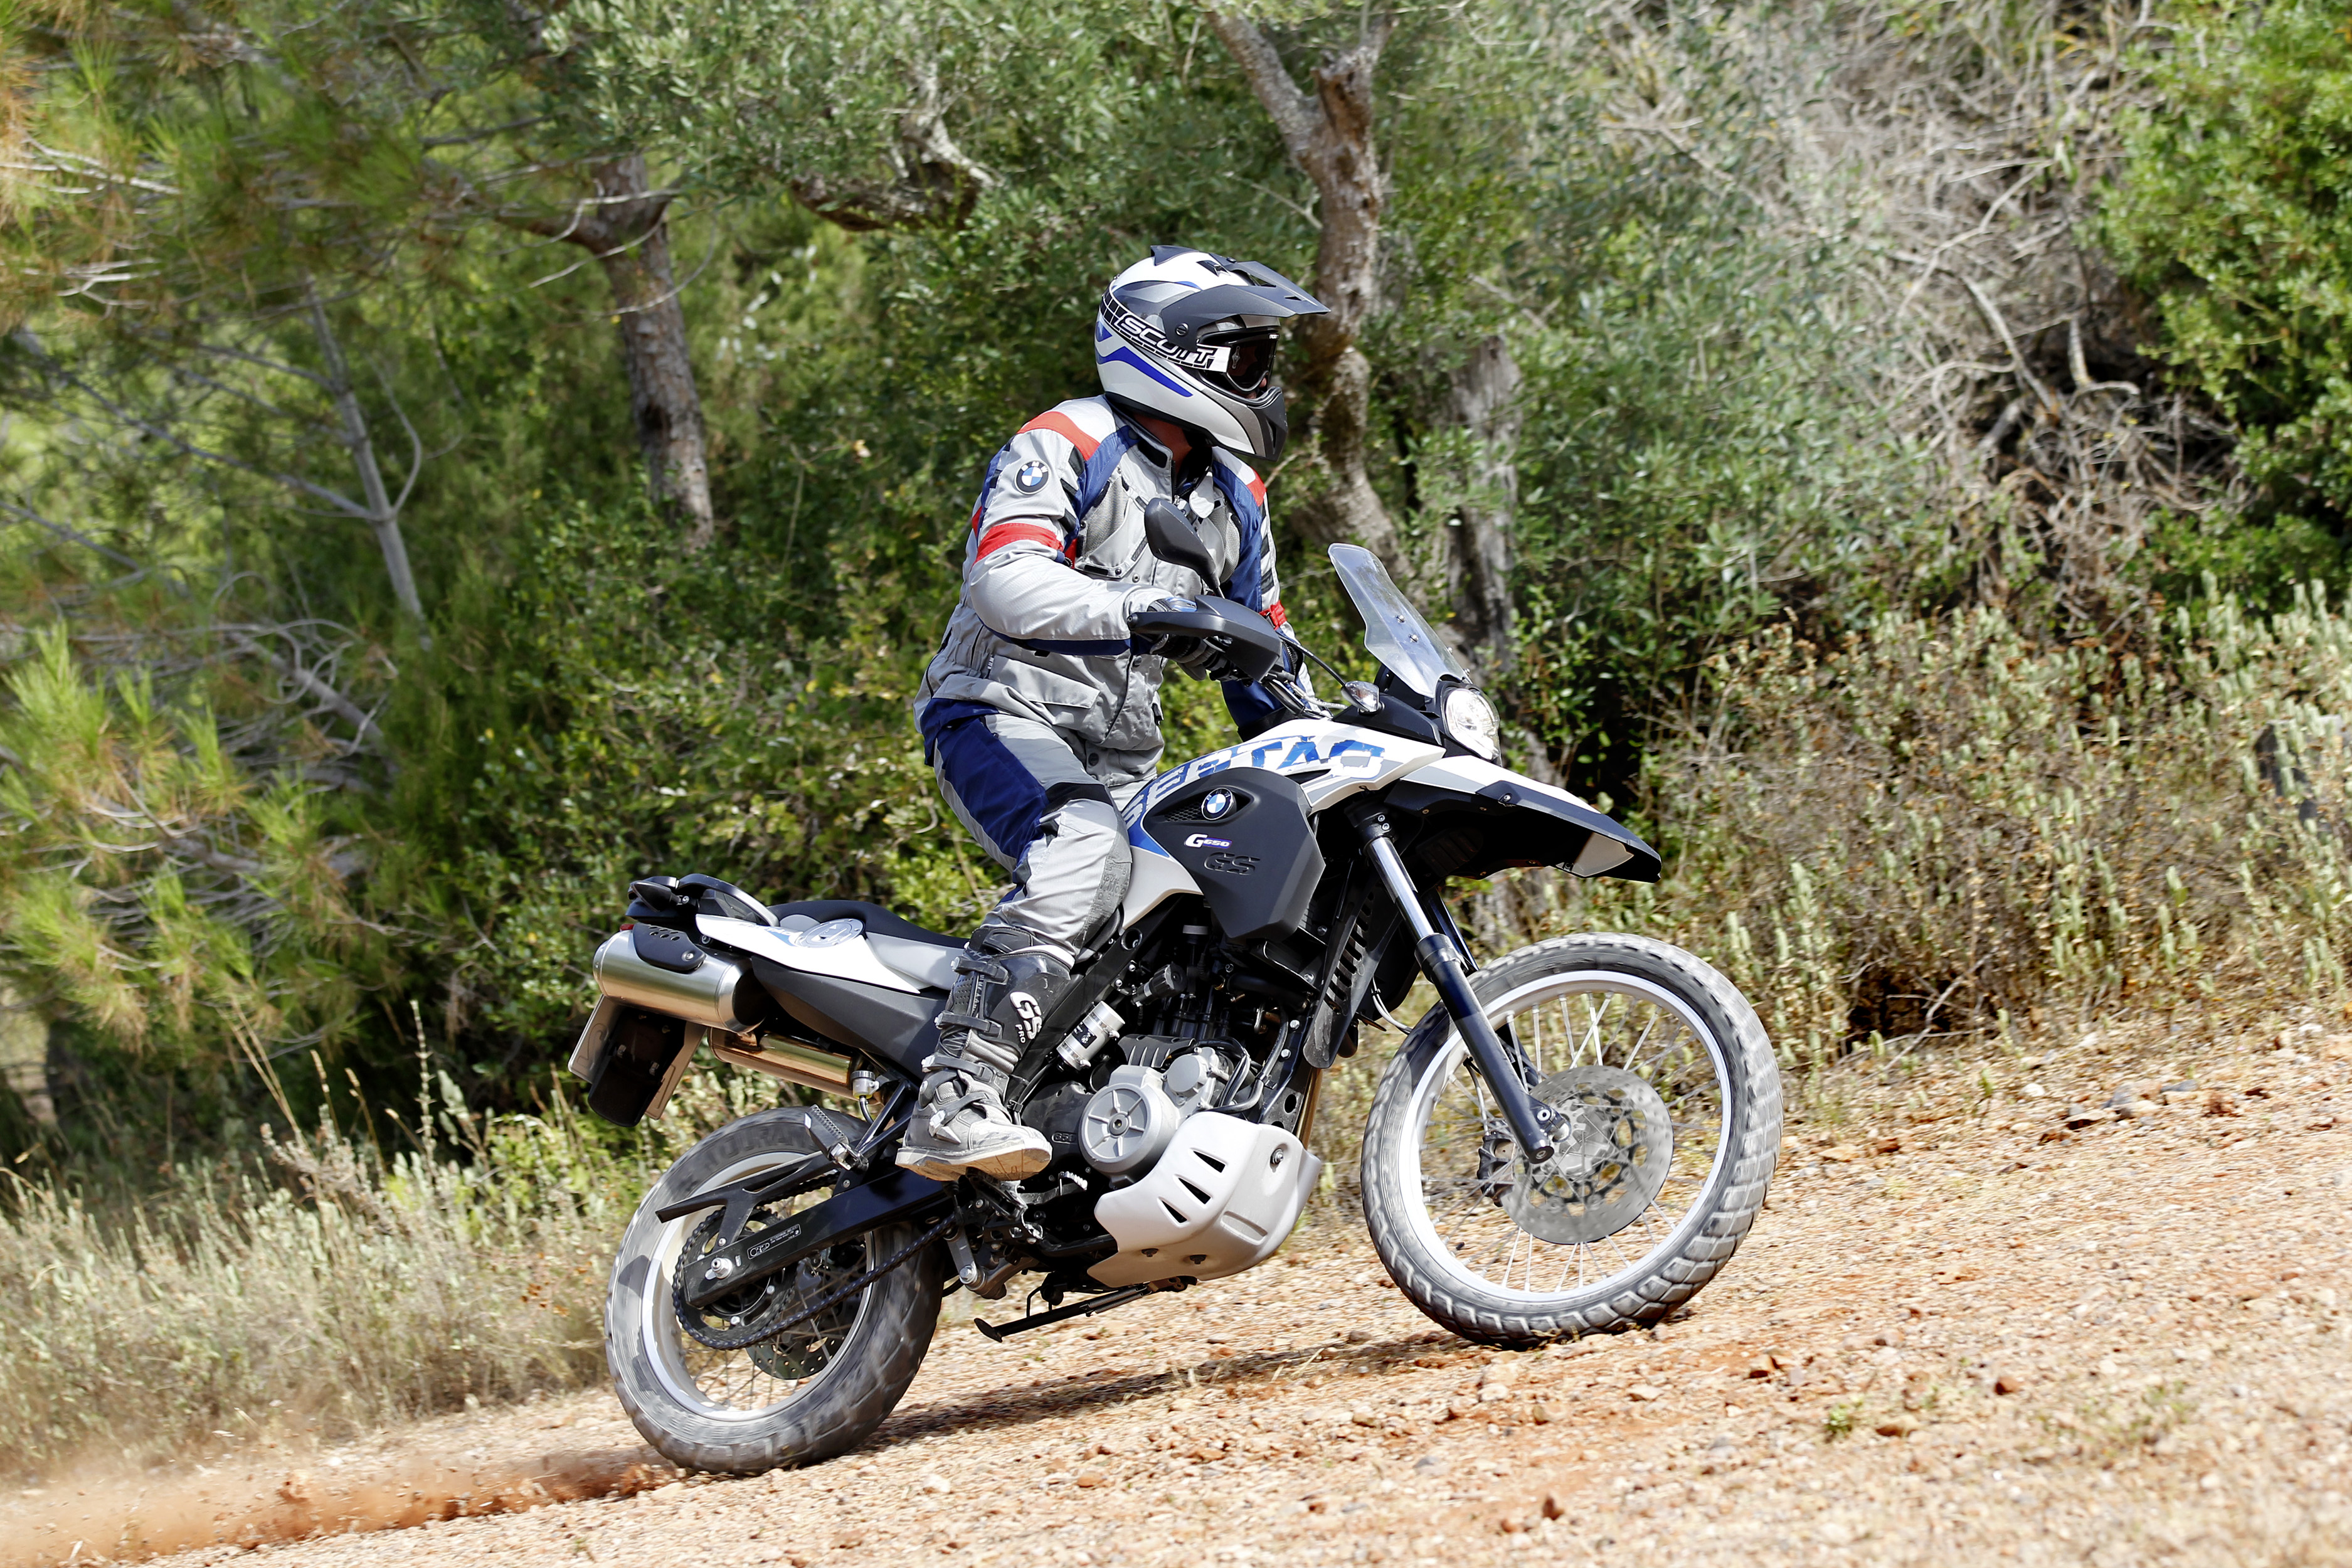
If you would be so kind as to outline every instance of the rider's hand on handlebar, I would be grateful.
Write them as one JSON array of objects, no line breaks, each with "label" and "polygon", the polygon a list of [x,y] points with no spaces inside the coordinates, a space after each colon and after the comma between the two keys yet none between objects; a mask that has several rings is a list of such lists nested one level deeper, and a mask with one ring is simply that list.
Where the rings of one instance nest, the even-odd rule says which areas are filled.
[{"label": "rider's hand on handlebar", "polygon": [[[1178,664],[1197,676],[1210,659],[1213,650],[1198,637],[1160,633],[1133,633],[1145,651]],[[1141,589],[1129,595],[1124,608],[1131,626],[1135,616],[1154,611],[1185,610],[1193,607],[1193,601],[1157,589]]]}]

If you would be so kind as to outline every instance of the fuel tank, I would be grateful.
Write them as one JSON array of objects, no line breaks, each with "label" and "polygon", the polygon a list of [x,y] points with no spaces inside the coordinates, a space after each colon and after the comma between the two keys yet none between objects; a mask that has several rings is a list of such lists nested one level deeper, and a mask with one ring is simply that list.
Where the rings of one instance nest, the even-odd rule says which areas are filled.
[{"label": "fuel tank", "polygon": [[1143,815],[1139,827],[1161,852],[1178,861],[1194,879],[1223,934],[1232,941],[1257,940],[1287,934],[1302,926],[1326,863],[1316,839],[1304,790],[1288,777],[1268,769],[1240,767],[1214,772],[1173,790]]}]

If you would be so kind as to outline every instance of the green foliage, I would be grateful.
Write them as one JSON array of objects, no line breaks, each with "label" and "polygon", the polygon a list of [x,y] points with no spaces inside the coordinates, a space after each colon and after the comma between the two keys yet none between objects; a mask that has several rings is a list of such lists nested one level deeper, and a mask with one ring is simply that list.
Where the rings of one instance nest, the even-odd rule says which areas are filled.
[{"label": "green foliage", "polygon": [[262,1050],[290,1036],[313,1037],[347,1024],[354,984],[384,969],[384,948],[351,901],[351,842],[335,835],[320,796],[290,763],[263,772],[243,767],[227,752],[218,714],[198,695],[167,705],[140,672],[92,680],[75,664],[61,626],[45,631],[10,673],[0,742],[12,764],[0,778],[0,890],[11,910],[10,942],[23,963],[52,978],[66,1000],[100,1028],[135,1047],[153,1037],[183,1051],[210,1039],[230,1039],[257,1065]]},{"label": "green foliage", "polygon": [[[835,637],[793,635],[805,593],[788,574],[677,553],[667,526],[638,510],[600,511],[551,509],[509,583],[479,585],[484,603],[443,646],[448,679],[432,710],[410,721],[437,737],[438,771],[403,781],[403,805],[430,856],[418,887],[441,900],[450,931],[452,1022],[541,1058],[580,1015],[592,950],[614,928],[628,881],[653,871],[713,870],[767,898],[889,896],[913,918],[969,926],[996,890],[997,877],[940,809],[906,710],[927,650],[853,624]],[[872,573],[872,561],[835,562],[850,581]]]},{"label": "green foliage", "polygon": [[1738,210],[1670,191],[1664,201],[1635,171],[1601,166],[1561,191],[1549,239],[1562,268],[1550,330],[1530,344],[1520,573],[1525,707],[1549,739],[1604,778],[1622,775],[1649,738],[1643,717],[1675,713],[1696,693],[1703,660],[1785,607],[1832,628],[1855,623],[1876,602],[1928,598],[1940,584],[1927,575],[1926,512],[1916,460],[1872,413],[1845,356],[1822,256],[1791,252],[1746,235]]},{"label": "green foliage", "polygon": [[[257,1106],[307,1118],[327,1093],[268,1064],[308,1044],[372,1100],[396,1100],[422,1026],[475,1102],[518,1106],[585,1007],[588,959],[635,875],[703,868],[770,897],[869,896],[950,931],[971,924],[1002,879],[941,810],[905,706],[955,594],[963,519],[990,452],[1041,407],[1093,390],[1087,328],[1101,282],[1150,243],[1183,239],[1308,275],[1318,238],[1312,191],[1197,10],[1061,0],[1034,8],[597,4],[546,16],[463,0],[419,11],[272,0],[238,10],[208,54],[184,8],[20,10],[8,95],[32,152],[6,192],[14,331],[0,353],[0,970],[48,1021],[74,1148],[177,1138],[249,1147]],[[1907,1026],[1900,998],[1951,984],[1937,953],[2001,951],[1935,1017],[2034,992],[2052,892],[2016,881],[1997,939],[1951,926],[1950,843],[1844,776],[1804,774],[1792,733],[1851,728],[1927,668],[1974,691],[1889,621],[1887,670],[1851,690],[1754,652],[1709,666],[1772,616],[1826,647],[1892,606],[1948,603],[1974,567],[1934,503],[1942,456],[1891,410],[1907,347],[1856,330],[1874,286],[1846,231],[1801,220],[1766,39],[1843,36],[1710,14],[1462,5],[1406,14],[1381,64],[1386,294],[1370,329],[1379,487],[1407,540],[1414,594],[1442,616],[1452,591],[1451,522],[1515,474],[1518,665],[1502,698],[1584,787],[1631,796],[1644,756],[1732,679],[1754,765],[1838,799],[1834,854],[1705,768],[1652,763],[1650,804],[1716,900],[1676,904],[1678,928],[1741,960],[1798,1038]],[[685,554],[645,505],[606,291],[560,228],[593,159],[636,149],[665,189],[720,526],[707,554]],[[2259,532],[2207,519],[2157,542],[2176,577],[2334,571],[2326,531],[2285,514]],[[405,625],[367,532],[319,492],[354,493],[356,416],[396,491],[425,614]],[[1452,379],[1473,346],[1493,336],[1524,371],[1514,448],[1465,429]],[[1286,600],[1301,635],[1352,669],[1354,628],[1316,551],[1283,538]],[[1283,5],[1271,34],[1301,80],[1358,15]],[[1171,686],[1171,747],[1197,752],[1228,732],[1213,688]],[[1934,718],[1939,756],[1980,724],[2032,751],[2021,718],[1989,696]],[[1842,868],[1911,857],[1922,903],[1871,907]],[[2225,879],[2197,889],[2203,931],[2240,896]],[[2010,778],[1991,841],[2039,796]],[[2045,671],[2036,700],[2082,703],[2086,689]],[[1299,502],[1292,471],[1271,477],[1277,521]],[[1909,764],[1885,742],[1855,740],[1892,778]],[[2109,940],[2095,910],[2066,962]],[[1902,15],[1895,35],[1968,29]],[[2095,963],[2065,983],[2120,987]]]},{"label": "green foliage", "polygon": [[674,160],[688,177],[730,190],[790,189],[813,205],[866,227],[952,213],[1002,179],[994,169],[1030,168],[1051,159],[1097,160],[1110,148],[1142,79],[1117,57],[1135,47],[1157,53],[1176,43],[1177,6],[1109,6],[1094,0],[1053,0],[1010,9],[967,4],[648,4],[642,0],[592,0],[551,16],[542,42],[569,69],[572,105],[612,139],[646,147]]},{"label": "green foliage", "polygon": [[[1402,105],[1395,228],[1407,238],[1397,306],[1377,328],[1393,421],[1411,430],[1407,527],[1437,556],[1447,521],[1472,493],[1475,445],[1446,422],[1446,375],[1477,337],[1502,335],[1525,375],[1516,459],[1519,488],[1513,542],[1520,667],[1509,691],[1519,716],[1582,784],[1624,797],[1658,723],[1696,700],[1706,656],[1783,610],[1826,627],[1855,626],[1889,603],[1933,600],[1953,579],[1932,538],[1921,456],[1877,407],[1893,345],[1857,337],[1855,255],[1829,237],[1796,237],[1763,198],[1784,155],[1739,31],[1676,12],[1631,37],[1619,15],[1567,10],[1487,19],[1472,39],[1450,31],[1418,40],[1432,90]],[[1628,106],[1673,92],[1704,117],[1682,129],[1699,145],[1616,131]]]},{"label": "green foliage", "polygon": [[2098,227],[2126,274],[2152,297],[2163,325],[2162,353],[2236,425],[2245,472],[2269,489],[2272,506],[2341,533],[2352,513],[2352,10],[2334,0],[2292,0],[2273,5],[2223,4],[2186,6],[2158,57],[2147,62],[2154,101],[2126,121],[2124,174]]},{"label": "green foliage", "polygon": [[[1710,956],[1754,1002],[1787,1060],[1825,1061],[1858,1045],[1984,1029],[2008,1016],[2084,1026],[2124,1005],[2198,1012],[2336,999],[2345,991],[2352,851],[2336,828],[2352,785],[2340,715],[2352,708],[2352,611],[2311,587],[2276,617],[2251,615],[2210,584],[2207,613],[2175,615],[2159,657],[2093,645],[2037,650],[1997,612],[1979,609],[1941,623],[1896,614],[1843,645],[1823,648],[1778,628],[1718,658],[1721,706],[1692,742],[1660,750],[1648,764],[1671,870],[1655,889],[1592,883],[1559,917],[1574,929],[1649,929]],[[2276,746],[2273,778],[2263,777],[2263,746]]]}]

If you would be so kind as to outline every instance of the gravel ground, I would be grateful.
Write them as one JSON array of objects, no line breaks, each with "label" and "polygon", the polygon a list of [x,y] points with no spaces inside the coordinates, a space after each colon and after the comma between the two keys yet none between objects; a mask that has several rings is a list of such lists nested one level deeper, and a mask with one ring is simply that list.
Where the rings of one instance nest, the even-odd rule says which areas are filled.
[{"label": "gravel ground", "polygon": [[1333,1214],[1257,1272],[994,1346],[956,1312],[901,1408],[862,1451],[829,1465],[746,1479],[680,1477],[656,1461],[603,1394],[455,1417],[341,1450],[262,1449],[204,1471],[17,1496],[0,1513],[11,1563],[121,1559],[185,1546],[190,1565],[253,1551],[282,1568],[371,1568],[379,1563],[750,1564],[1622,1562],[1634,1557],[1752,1563],[2352,1563],[2352,1038],[2300,1032],[2211,1048],[2199,1062],[2126,1061],[2085,1044],[2055,1059],[1997,1058],[1881,1089],[1848,1082],[1789,1140],[1770,1207],[1727,1273],[1662,1331],[1500,1355],[1434,1331],[1388,1282],[1358,1231]]}]

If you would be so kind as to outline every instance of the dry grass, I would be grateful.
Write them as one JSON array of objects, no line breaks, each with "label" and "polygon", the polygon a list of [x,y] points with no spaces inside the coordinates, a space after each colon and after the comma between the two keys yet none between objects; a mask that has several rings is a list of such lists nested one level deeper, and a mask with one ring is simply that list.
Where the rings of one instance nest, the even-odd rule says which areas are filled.
[{"label": "dry grass", "polygon": [[2339,716],[2352,711],[2352,616],[2315,591],[2277,618],[2249,616],[2224,601],[2199,624],[2176,616],[2156,654],[2097,644],[2037,650],[1995,611],[1977,611],[1943,623],[1895,617],[1847,647],[1826,651],[1776,631],[1720,662],[1721,707],[1706,728],[1654,761],[1651,781],[1672,872],[1662,885],[1526,883],[1504,915],[1522,930],[1643,930],[1713,960],[1756,1002],[1788,1066],[1819,1065],[1858,1048],[1899,1055],[1944,1035],[2085,1030],[2095,1019],[2198,1011],[2210,1021],[2312,1005],[2334,1010],[2345,994],[2347,774]]},{"label": "dry grass", "polygon": [[275,1169],[188,1173],[127,1215],[97,1209],[69,1190],[20,1184],[0,1227],[0,1469],[27,1475],[97,1452],[137,1465],[223,1449],[278,1433],[340,1436],[477,1401],[511,1400],[537,1389],[579,1387],[601,1375],[601,1300],[608,1247],[643,1178],[635,1163],[603,1153],[561,1108],[552,1119],[449,1120],[475,1147],[437,1147],[385,1159],[327,1129],[271,1147]]}]

